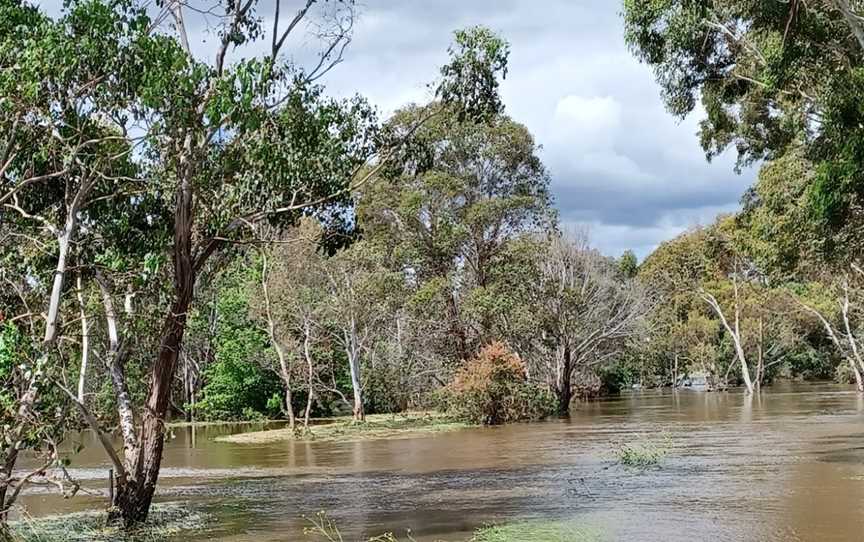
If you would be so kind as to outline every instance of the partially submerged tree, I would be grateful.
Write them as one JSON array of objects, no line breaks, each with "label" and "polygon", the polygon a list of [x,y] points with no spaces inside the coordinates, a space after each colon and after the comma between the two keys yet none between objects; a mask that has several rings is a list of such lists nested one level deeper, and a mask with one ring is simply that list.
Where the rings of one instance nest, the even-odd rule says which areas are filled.
[{"label": "partially submerged tree", "polygon": [[566,414],[573,398],[574,378],[578,371],[597,366],[623,353],[627,340],[639,333],[641,323],[651,306],[651,301],[641,284],[631,279],[622,279],[614,260],[605,257],[588,245],[587,236],[578,233],[572,236],[556,235],[549,238],[539,255],[537,266],[537,284],[532,306],[535,312],[537,345],[534,354],[537,358],[532,372],[534,376],[543,378],[556,395],[559,410]]},{"label": "partially submerged tree", "polygon": [[365,415],[361,369],[363,356],[372,348],[372,341],[379,327],[386,324],[391,312],[387,306],[388,292],[399,287],[401,275],[386,270],[376,258],[376,253],[364,242],[360,242],[330,258],[325,268],[328,298],[326,313],[333,340],[340,345],[347,360],[353,394],[353,415],[355,420],[364,421]]}]

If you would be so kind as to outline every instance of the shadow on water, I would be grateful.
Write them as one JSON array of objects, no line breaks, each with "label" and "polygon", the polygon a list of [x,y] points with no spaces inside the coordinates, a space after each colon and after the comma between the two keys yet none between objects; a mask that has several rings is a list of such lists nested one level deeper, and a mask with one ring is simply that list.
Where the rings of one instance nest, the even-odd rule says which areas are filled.
[{"label": "shadow on water", "polygon": [[[307,517],[325,509],[341,526],[350,541],[389,531],[399,534],[410,528],[416,540],[464,540],[478,525],[535,519],[575,519],[597,527],[611,540],[800,540],[841,541],[862,539],[864,515],[864,401],[854,392],[839,386],[783,384],[750,398],[738,393],[646,391],[585,403],[567,420],[493,428],[479,428],[421,438],[343,443],[278,443],[247,445],[214,442],[214,437],[260,426],[178,428],[167,446],[159,500],[185,503],[215,518],[214,525],[200,539],[251,541],[301,540]],[[30,493],[24,500],[29,512],[35,515],[105,506],[100,492],[107,467],[96,446],[73,458],[73,474],[87,480],[94,494],[64,501],[48,493]],[[613,443],[661,435],[668,435],[674,447],[658,469],[630,470],[614,463]]]}]

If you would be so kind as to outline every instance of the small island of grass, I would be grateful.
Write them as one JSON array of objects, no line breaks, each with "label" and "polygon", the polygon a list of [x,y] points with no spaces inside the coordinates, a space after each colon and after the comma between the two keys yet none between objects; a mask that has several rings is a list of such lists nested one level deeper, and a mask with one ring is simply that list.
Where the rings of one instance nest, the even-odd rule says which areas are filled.
[{"label": "small island of grass", "polygon": [[425,434],[446,432],[471,427],[468,423],[458,421],[451,417],[437,412],[424,411],[393,414],[369,414],[363,422],[354,421],[351,417],[336,418],[330,423],[312,426],[305,430],[284,428],[264,431],[256,431],[218,437],[216,441],[244,444],[260,444],[287,441],[349,441],[381,439],[407,438]]}]

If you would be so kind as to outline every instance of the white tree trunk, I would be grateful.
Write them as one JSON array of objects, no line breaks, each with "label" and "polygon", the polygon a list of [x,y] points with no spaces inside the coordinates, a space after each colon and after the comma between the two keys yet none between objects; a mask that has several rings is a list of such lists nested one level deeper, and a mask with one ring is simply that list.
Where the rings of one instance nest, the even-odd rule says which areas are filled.
[{"label": "white tree trunk", "polygon": [[752,394],[754,390],[744,350],[741,341],[739,322],[740,318],[740,310],[738,306],[738,299],[737,282],[733,281],[735,289],[735,316],[734,329],[728,322],[716,298],[711,294],[704,291],[700,292],[701,297],[707,302],[719,317],[724,327],[732,338],[737,358],[740,364],[741,374],[748,394]]},{"label": "white tree trunk", "polygon": [[134,409],[126,380],[125,371],[126,350],[121,344],[118,328],[117,317],[109,284],[101,274],[97,271],[95,278],[101,292],[109,340],[109,352],[106,361],[115,393],[122,437],[124,444],[124,456],[128,470],[132,471],[137,457],[138,446],[135,428]]},{"label": "white tree trunk", "polygon": [[346,353],[348,357],[354,400],[353,415],[355,420],[360,421],[365,420],[365,414],[363,406],[363,397],[360,370],[360,351],[355,320],[352,318],[350,324],[350,329],[346,331]]},{"label": "white tree trunk", "polygon": [[83,282],[80,272],[76,279],[76,292],[80,310],[81,330],[82,337],[81,340],[81,358],[77,390],[77,399],[79,403],[84,403],[85,388],[89,354],[89,322],[87,317],[83,289]]},{"label": "white tree trunk", "polygon": [[308,428],[314,391],[313,381],[314,377],[314,366],[310,348],[311,336],[311,328],[310,323],[307,318],[304,324],[304,354],[307,364],[307,400],[303,418],[303,423],[304,429]]},{"label": "white tree trunk", "polygon": [[268,277],[267,271],[268,261],[266,253],[262,253],[262,277],[261,281],[263,294],[265,305],[265,310],[268,326],[268,336],[277,354],[280,367],[280,372],[285,388],[285,398],[286,412],[289,422],[289,430],[294,431],[296,424],[296,418],[293,406],[293,401],[291,385],[291,373],[286,354],[284,349],[277,336],[275,320],[272,315],[271,307],[271,303],[267,281]]},{"label": "white tree trunk", "polygon": [[[856,388],[858,392],[864,392],[864,379],[858,364],[854,358],[848,355],[832,325],[828,321],[818,310],[802,302],[796,297],[795,299],[801,307],[815,316],[821,322],[829,337],[836,347],[842,356],[846,358],[853,373],[856,383]],[[848,294],[841,303],[841,308],[844,313],[844,324],[848,325]],[[851,342],[854,344],[854,337]]]}]

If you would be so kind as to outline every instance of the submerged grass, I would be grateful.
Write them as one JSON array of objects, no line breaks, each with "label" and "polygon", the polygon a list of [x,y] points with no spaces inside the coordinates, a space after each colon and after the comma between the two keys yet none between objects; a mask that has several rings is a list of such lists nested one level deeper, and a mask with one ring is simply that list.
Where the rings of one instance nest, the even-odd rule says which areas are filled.
[{"label": "submerged grass", "polygon": [[[606,539],[601,530],[583,525],[573,521],[559,521],[537,520],[479,528],[467,542],[602,542]],[[308,519],[310,526],[304,533],[312,540],[320,542],[348,542],[340,532],[335,522],[323,511]],[[385,534],[367,539],[367,542],[414,542],[414,539],[409,532],[404,538],[398,538],[391,533]]]},{"label": "submerged grass", "polygon": [[663,435],[658,438],[649,438],[643,437],[631,442],[620,442],[615,444],[614,453],[617,459],[618,463],[626,467],[638,469],[646,469],[659,466],[663,459],[668,456],[672,448],[672,438],[668,435]]},{"label": "submerged grass", "polygon": [[218,437],[216,441],[246,444],[256,444],[286,441],[348,441],[403,438],[424,434],[446,432],[470,427],[470,425],[435,412],[411,412],[407,413],[368,415],[365,422],[357,422],[350,418],[337,418],[331,423],[313,426],[304,432],[286,428],[271,430],[250,432]]},{"label": "submerged grass", "polygon": [[203,530],[207,526],[209,518],[205,514],[190,510],[187,506],[173,503],[153,505],[146,524],[131,531],[125,531],[116,526],[105,526],[105,511],[92,511],[17,520],[10,523],[12,539],[18,542],[157,542]]},{"label": "submerged grass", "polygon": [[570,521],[533,521],[486,527],[478,530],[469,542],[600,542],[606,539],[600,530]]}]

